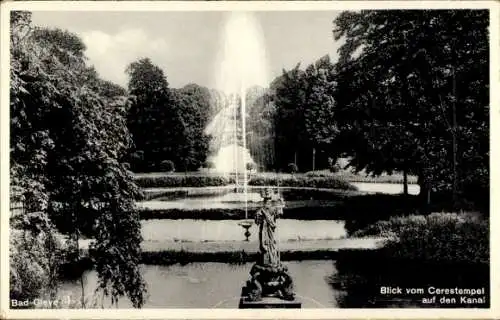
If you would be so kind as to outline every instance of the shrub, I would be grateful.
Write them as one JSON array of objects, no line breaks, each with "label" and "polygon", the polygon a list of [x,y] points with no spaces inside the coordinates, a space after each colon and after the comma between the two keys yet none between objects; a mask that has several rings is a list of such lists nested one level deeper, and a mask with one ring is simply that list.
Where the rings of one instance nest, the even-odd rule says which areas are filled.
[{"label": "shrub", "polygon": [[173,162],[174,161],[168,160],[163,160],[160,164],[160,168],[162,172],[166,172],[170,173],[175,171],[175,166]]},{"label": "shrub", "polygon": [[400,259],[412,259],[426,261],[438,261],[454,263],[489,263],[489,229],[488,222],[477,217],[465,214],[447,213],[433,213],[427,216],[419,215],[412,215],[405,217],[394,217],[386,221],[381,221],[363,230],[356,233],[356,235],[379,235],[389,237],[383,249],[394,257]]},{"label": "shrub", "polygon": [[446,288],[485,288],[486,301],[482,304],[464,304],[459,302],[446,305],[452,307],[488,308],[490,304],[490,294],[488,289],[490,285],[489,242],[489,227],[487,221],[472,215],[451,213],[433,213],[426,216],[420,215],[400,216],[377,222],[361,231],[356,232],[355,236],[373,235],[389,237],[384,246],[376,250],[360,251],[354,250],[339,252],[335,264],[337,272],[330,279],[333,286],[347,292],[337,300],[340,306],[345,308],[414,306],[419,307],[442,307],[437,300],[433,305],[427,304],[423,305],[420,297],[404,293],[392,299],[380,293],[380,285],[407,288],[416,287],[423,288],[431,286]]},{"label": "shrub", "polygon": [[311,177],[334,177],[335,175],[331,172],[328,170],[317,170],[315,171],[309,171],[305,173],[306,176]]},{"label": "shrub", "polygon": [[44,212],[36,212],[13,217],[11,220],[9,241],[10,249],[10,299],[22,300],[46,297],[47,298],[54,297],[57,288],[56,283],[59,267],[64,257],[64,252],[61,244],[54,235],[55,231]]},{"label": "shrub", "polygon": [[249,162],[247,163],[246,164],[246,169],[247,171],[251,171],[255,169],[255,165],[253,163]]},{"label": "shrub", "polygon": [[298,168],[296,164],[294,163],[289,163],[287,166],[287,172],[289,173],[293,173],[291,174],[298,172]]}]

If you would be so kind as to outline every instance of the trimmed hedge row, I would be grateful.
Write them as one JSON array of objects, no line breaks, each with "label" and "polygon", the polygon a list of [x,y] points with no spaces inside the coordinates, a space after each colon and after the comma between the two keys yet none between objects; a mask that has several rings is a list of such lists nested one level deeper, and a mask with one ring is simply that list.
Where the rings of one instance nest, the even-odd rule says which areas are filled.
[{"label": "trimmed hedge row", "polygon": [[[248,182],[249,186],[270,186],[293,187],[323,188],[328,189],[353,190],[353,192],[358,189],[348,182],[336,177],[329,176],[327,177],[319,177],[302,175],[270,174],[262,173],[252,176]],[[232,184],[236,181],[234,176],[219,176],[192,174],[181,175],[179,174],[168,174],[164,175],[136,175],[135,182],[142,188],[195,187],[226,186]]]},{"label": "trimmed hedge row", "polygon": [[214,176],[188,175],[152,175],[150,176],[136,176],[135,181],[140,187],[145,188],[177,187],[197,187],[220,186],[226,186],[235,182],[234,177]]},{"label": "trimmed hedge row", "polygon": [[[378,176],[374,176],[368,175],[361,173],[355,173],[348,170],[343,170],[336,172],[331,172],[327,170],[322,170],[318,171],[310,171],[305,173],[306,176],[313,177],[332,177],[340,179],[351,182],[370,183],[377,183],[400,184],[404,184],[404,179],[402,174],[395,174],[391,175],[385,174]],[[418,180],[417,176],[412,176],[408,175],[408,184],[416,184]]]},{"label": "trimmed hedge row", "polygon": [[348,182],[334,177],[310,177],[302,175],[298,176],[292,176],[287,177],[283,176],[271,176],[267,177],[263,176],[258,176],[254,177],[249,181],[249,185],[254,186],[269,186],[292,187],[319,188],[330,189],[350,190],[354,191],[358,190],[357,188]]}]

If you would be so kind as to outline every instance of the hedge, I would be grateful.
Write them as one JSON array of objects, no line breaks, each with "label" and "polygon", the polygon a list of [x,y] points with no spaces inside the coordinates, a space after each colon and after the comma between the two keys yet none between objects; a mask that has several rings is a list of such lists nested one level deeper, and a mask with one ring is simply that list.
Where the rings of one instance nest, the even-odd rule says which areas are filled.
[{"label": "hedge", "polygon": [[143,175],[145,176],[136,176],[135,181],[140,187],[145,188],[177,187],[197,187],[220,186],[226,186],[235,182],[234,177],[214,176],[190,175],[153,175],[149,176]]},{"label": "hedge", "polygon": [[254,177],[249,181],[249,185],[254,186],[269,186],[292,187],[319,188],[331,189],[350,190],[355,191],[358,189],[348,182],[337,178],[331,177],[310,177],[302,175],[300,176],[292,176],[279,175],[275,176],[258,176]]},{"label": "hedge", "polygon": [[[320,177],[301,175],[278,174],[266,173],[259,173],[251,176],[248,185],[251,186],[269,186],[292,187],[317,188],[348,190],[356,191],[358,189],[348,182],[338,178],[330,176],[326,177]],[[143,188],[192,187],[227,186],[235,183],[235,176],[202,175],[198,174],[157,174],[155,175],[136,175],[135,180],[138,185]]]}]

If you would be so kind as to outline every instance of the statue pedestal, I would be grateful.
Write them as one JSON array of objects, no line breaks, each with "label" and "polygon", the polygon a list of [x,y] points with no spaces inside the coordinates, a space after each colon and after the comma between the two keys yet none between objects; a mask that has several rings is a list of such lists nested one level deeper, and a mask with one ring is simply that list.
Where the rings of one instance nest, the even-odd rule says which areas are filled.
[{"label": "statue pedestal", "polygon": [[239,309],[262,308],[301,308],[301,302],[297,300],[293,291],[293,282],[286,267],[282,265],[274,266],[254,264],[250,272],[251,278],[242,288]]},{"label": "statue pedestal", "polygon": [[263,300],[257,301],[249,301],[242,297],[239,304],[239,309],[255,309],[278,308],[289,308],[300,309],[302,305],[301,301],[296,300],[288,301],[277,298],[271,297],[265,297],[261,299]]}]

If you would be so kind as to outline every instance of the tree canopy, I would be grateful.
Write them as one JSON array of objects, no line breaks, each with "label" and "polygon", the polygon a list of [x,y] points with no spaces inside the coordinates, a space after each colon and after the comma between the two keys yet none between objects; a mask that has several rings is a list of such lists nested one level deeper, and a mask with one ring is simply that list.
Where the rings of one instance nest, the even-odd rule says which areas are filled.
[{"label": "tree canopy", "polygon": [[115,302],[122,296],[128,296],[135,307],[141,307],[144,302],[145,285],[139,270],[140,243],[141,239],[139,218],[134,203],[139,191],[132,178],[131,172],[120,162],[131,144],[125,118],[128,108],[128,100],[118,86],[102,81],[94,70],[88,67],[83,54],[84,44],[76,35],[57,29],[34,28],[31,24],[31,13],[14,11],[11,16],[11,89],[10,93],[11,111],[11,186],[24,203],[28,212],[39,211],[46,214],[56,225],[59,232],[67,234],[78,245],[81,234],[94,238],[90,251],[98,276],[98,290]]},{"label": "tree canopy", "polygon": [[196,170],[204,164],[208,151],[208,138],[203,132],[209,118],[211,97],[208,89],[194,84],[188,85],[180,89],[170,89],[164,72],[148,58],[143,58],[130,64],[127,70],[129,77],[129,92],[134,98],[131,108],[128,114],[128,126],[134,141],[134,152],[130,160],[133,171],[160,171],[160,162],[169,160],[173,162],[176,168],[184,170]]},{"label": "tree canopy", "polygon": [[336,40],[343,38],[346,43],[339,49],[340,57],[337,66],[337,86],[336,90],[337,112],[345,148],[354,156],[352,163],[359,170],[364,169],[375,174],[385,171],[404,170],[418,175],[424,191],[429,188],[452,191],[455,202],[460,193],[472,185],[481,186],[483,191],[488,178],[489,149],[488,126],[489,109],[488,10],[382,10],[378,11],[344,12],[335,21],[334,33]]}]

